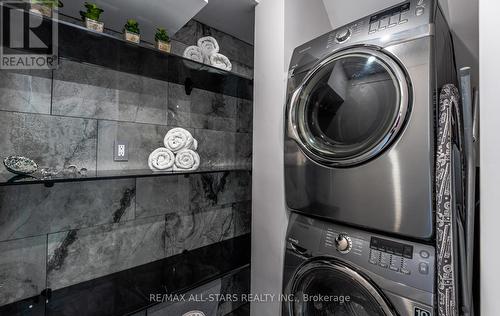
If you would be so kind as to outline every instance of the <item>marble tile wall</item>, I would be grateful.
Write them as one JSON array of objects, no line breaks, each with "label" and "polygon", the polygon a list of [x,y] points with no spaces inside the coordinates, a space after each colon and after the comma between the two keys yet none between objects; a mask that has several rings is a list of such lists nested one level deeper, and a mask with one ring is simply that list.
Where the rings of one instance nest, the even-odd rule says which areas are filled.
[{"label": "marble tile wall", "polygon": [[36,295],[46,287],[57,289],[106,275],[245,234],[250,233],[251,211],[251,171],[232,171],[226,172],[131,179],[101,180],[70,183],[58,183],[49,188],[39,184],[0,187],[0,281],[0,305]]},{"label": "marble tile wall", "polygon": [[[61,60],[60,68],[53,71],[0,71],[0,156],[23,155],[33,158],[40,166],[61,169],[70,165],[88,169],[90,174],[103,170],[146,169],[149,152],[162,145],[163,136],[171,127],[185,127],[198,139],[202,168],[213,169],[213,173],[130,179],[113,179],[66,183],[56,183],[52,188],[37,184],[0,187],[0,306],[39,294],[46,287],[57,289],[143,264],[250,232],[251,212],[251,171],[216,171],[222,169],[251,169],[253,102],[195,88],[188,96],[183,86],[68,60]],[[219,40],[222,52],[230,58],[237,73],[252,77],[253,46],[191,20],[173,39],[173,51],[182,54],[184,47],[195,43],[198,37],[211,34]],[[129,144],[129,162],[113,162],[113,144],[116,139],[127,140]],[[0,174],[7,171],[0,164]]]},{"label": "marble tile wall", "polygon": [[182,56],[185,48],[191,45],[196,45],[198,38],[205,36],[212,36],[218,41],[220,48],[220,52],[229,58],[233,67],[232,72],[249,78],[253,78],[253,60],[254,56],[253,45],[249,44],[230,35],[208,26],[195,20],[191,20],[172,37],[172,52]]}]

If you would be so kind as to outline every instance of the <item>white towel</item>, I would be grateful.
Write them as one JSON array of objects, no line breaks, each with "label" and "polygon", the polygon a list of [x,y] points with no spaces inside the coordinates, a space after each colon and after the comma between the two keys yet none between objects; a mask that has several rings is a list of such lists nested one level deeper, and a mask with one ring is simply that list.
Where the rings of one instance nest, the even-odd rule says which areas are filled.
[{"label": "white towel", "polygon": [[201,48],[202,54],[203,52],[204,62],[208,64],[210,63],[210,55],[214,53],[218,53],[219,51],[219,46],[216,39],[210,36],[206,36],[208,37],[203,37],[198,40],[197,44],[199,48]]},{"label": "white towel", "polygon": [[198,154],[194,151],[190,149],[183,149],[176,154],[174,168],[173,166],[174,171],[192,171],[198,169],[198,168],[200,164],[200,158]]},{"label": "white towel", "polygon": [[150,155],[148,161],[149,168],[154,171],[167,171],[171,170],[174,165],[175,161],[175,157],[174,153],[170,150],[166,148],[160,147],[153,151]]},{"label": "white towel", "polygon": [[201,48],[197,46],[188,46],[184,51],[183,56],[186,58],[202,63],[204,62],[204,56]]},{"label": "white towel", "polygon": [[231,71],[232,67],[231,63],[227,57],[221,54],[218,53],[214,53],[210,55],[210,65],[227,71]]},{"label": "white towel", "polygon": [[[175,153],[183,149],[195,149],[194,147],[195,141],[190,132],[182,128],[173,128],[167,132],[164,139],[164,143],[165,147]],[[197,141],[196,146],[197,148]]]}]

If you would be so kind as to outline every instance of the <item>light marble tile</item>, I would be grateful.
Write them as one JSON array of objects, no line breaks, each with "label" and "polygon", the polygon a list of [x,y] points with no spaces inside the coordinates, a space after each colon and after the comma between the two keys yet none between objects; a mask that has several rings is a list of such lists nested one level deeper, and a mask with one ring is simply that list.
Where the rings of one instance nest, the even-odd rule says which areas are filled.
[{"label": "light marble tile", "polygon": [[56,183],[52,188],[37,184],[18,186],[8,186],[0,187],[0,240],[37,236],[67,230],[118,222],[133,219],[135,206],[135,198],[136,192],[134,179],[125,179],[121,180],[115,180],[63,183]]},{"label": "light marble tile", "polygon": [[112,70],[100,67],[64,60],[60,64],[59,69],[54,71],[54,83],[52,113],[56,115],[72,116],[90,118],[146,123],[167,125],[168,83],[163,81],[132,74]]},{"label": "light marble tile", "polygon": [[50,114],[51,98],[51,88],[52,74],[50,70],[27,70],[23,71],[19,70],[0,70],[0,110],[14,111],[46,114]]},{"label": "light marble tile", "polygon": [[191,193],[191,209],[202,209],[225,205],[237,202],[247,201],[251,199],[251,172],[247,171],[234,171],[230,172],[224,172],[210,173],[190,175]]},{"label": "light marble tile", "polygon": [[[49,167],[60,169],[73,164],[79,168],[88,168],[89,174],[96,169],[96,150],[97,122],[93,120],[30,114],[4,112],[0,117],[0,125],[3,131],[0,135],[0,151],[3,156],[16,155],[23,155],[35,160],[40,168]],[[0,172],[7,172],[2,164],[0,168]]]},{"label": "light marble tile", "polygon": [[57,289],[120,271],[164,258],[165,254],[165,218],[161,216],[117,224],[107,225],[91,228],[58,233],[48,235],[48,246],[47,281],[50,288]]},{"label": "light marble tile", "polygon": [[220,209],[200,210],[185,214],[173,213],[166,215],[166,225],[165,242],[166,256],[172,256],[180,253],[185,250],[191,250],[229,239],[234,237],[234,229],[233,212],[231,207]]},{"label": "light marble tile", "polygon": [[46,236],[22,239],[5,242],[0,242],[0,306],[38,295],[45,288],[46,254]]},{"label": "light marble tile", "polygon": [[190,182],[188,177],[182,176],[167,176],[165,177],[159,177],[141,178],[137,179],[137,199],[136,218],[175,213],[188,213],[190,206]]}]

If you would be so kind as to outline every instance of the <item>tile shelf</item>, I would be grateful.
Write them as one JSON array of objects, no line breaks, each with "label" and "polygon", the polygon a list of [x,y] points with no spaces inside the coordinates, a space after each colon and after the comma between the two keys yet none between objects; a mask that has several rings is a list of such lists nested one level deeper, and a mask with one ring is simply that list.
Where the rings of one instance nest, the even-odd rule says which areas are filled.
[{"label": "tile shelf", "polygon": [[95,173],[84,176],[57,176],[49,178],[41,178],[39,174],[36,174],[32,176],[22,176],[9,173],[0,173],[0,186],[31,184],[43,184],[49,187],[56,183],[67,182],[72,182],[115,179],[132,178],[154,177],[167,176],[183,175],[187,176],[191,174],[220,173],[226,172],[251,171],[249,168],[225,168],[217,169],[212,168],[208,169],[200,169],[193,171],[180,171],[154,172],[148,169],[124,170],[89,171],[89,173]]},{"label": "tile shelf", "polygon": [[[234,73],[223,70],[169,53],[162,52],[144,43],[138,44],[130,43],[111,34],[95,32],[84,27],[67,22],[44,17],[41,26],[32,31],[41,38],[51,37],[51,22],[56,21],[58,28],[58,52],[59,58],[101,66],[113,70],[135,74],[159,80],[186,85],[187,92],[191,88],[197,88],[240,98],[251,100],[253,96],[253,80]],[[4,24],[9,23],[8,19],[3,19]],[[26,11],[27,15],[33,13]],[[25,48],[24,53],[28,52]]]}]

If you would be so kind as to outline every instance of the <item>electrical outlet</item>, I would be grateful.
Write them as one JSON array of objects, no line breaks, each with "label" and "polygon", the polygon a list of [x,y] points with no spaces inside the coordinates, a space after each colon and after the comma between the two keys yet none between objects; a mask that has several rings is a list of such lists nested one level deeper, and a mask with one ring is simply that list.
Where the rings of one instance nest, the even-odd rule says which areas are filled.
[{"label": "electrical outlet", "polygon": [[119,140],[115,140],[114,147],[114,161],[128,161],[128,142],[126,141]]}]

